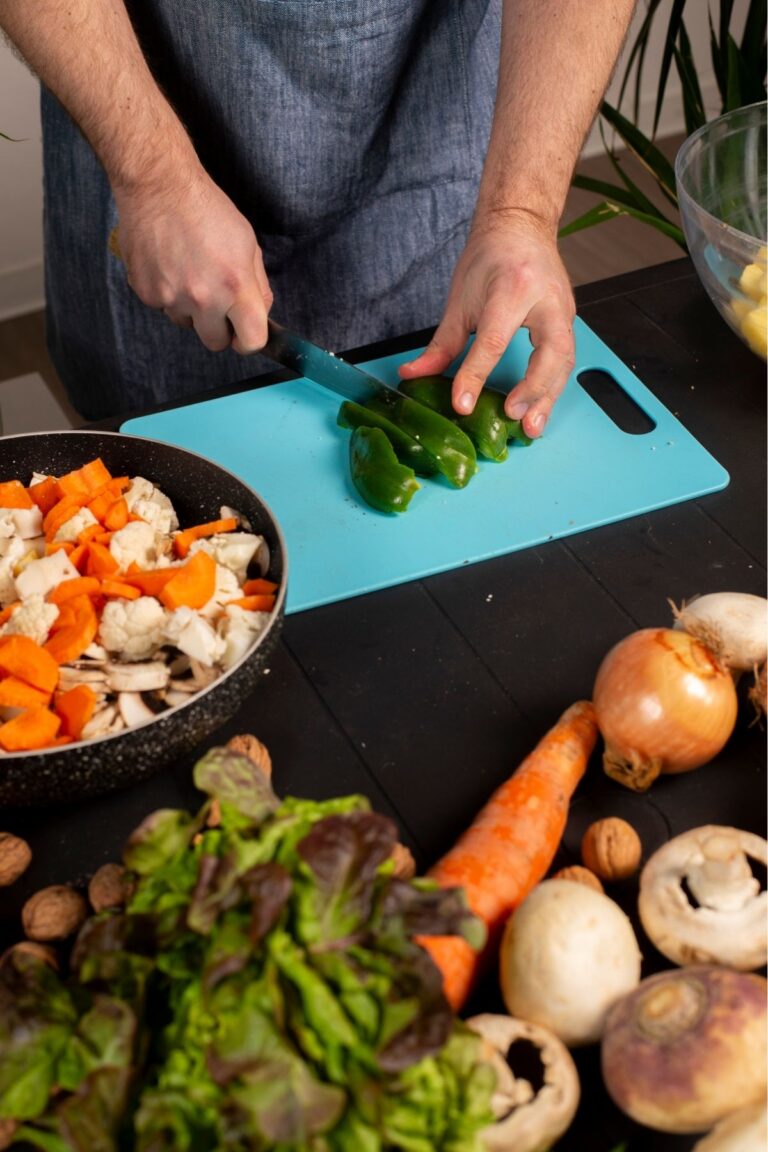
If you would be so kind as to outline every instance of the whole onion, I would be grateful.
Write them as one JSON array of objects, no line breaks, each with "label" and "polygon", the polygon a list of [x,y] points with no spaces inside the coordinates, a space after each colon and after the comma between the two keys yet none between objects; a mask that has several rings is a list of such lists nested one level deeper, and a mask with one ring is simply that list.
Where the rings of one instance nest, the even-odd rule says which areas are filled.
[{"label": "whole onion", "polygon": [[660,773],[680,773],[696,768],[711,760],[722,748],[733,731],[737,714],[737,696],[730,674],[703,643],[683,631],[661,628],[636,631],[613,647],[600,665],[593,690],[593,701],[598,725],[605,744],[603,763],[608,775],[639,792],[646,789]]}]

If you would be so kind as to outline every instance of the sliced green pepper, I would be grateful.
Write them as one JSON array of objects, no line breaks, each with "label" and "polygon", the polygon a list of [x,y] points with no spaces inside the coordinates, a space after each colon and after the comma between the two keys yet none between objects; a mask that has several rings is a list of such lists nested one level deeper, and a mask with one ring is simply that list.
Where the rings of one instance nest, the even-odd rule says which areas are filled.
[{"label": "sliced green pepper", "polygon": [[400,391],[454,422],[466,432],[480,455],[495,462],[502,462],[508,456],[506,418],[503,410],[504,396],[484,389],[479,396],[472,413],[462,416],[455,412],[451,401],[452,379],[443,376],[435,375],[403,380],[398,387]]},{"label": "sliced green pepper", "polygon": [[487,459],[497,462],[503,462],[508,456],[507,441],[512,438],[528,445],[533,441],[523,433],[520,421],[507,419],[504,411],[505,395],[493,389],[484,388],[478,397],[472,413],[462,416],[455,412],[451,398],[453,382],[450,378],[438,375],[415,378],[403,381],[399,385],[400,391],[452,420],[467,433],[479,453]]},{"label": "sliced green pepper", "polygon": [[393,447],[382,428],[359,426],[353,430],[350,440],[349,454],[351,478],[360,496],[371,506],[380,511],[389,513],[405,511],[414,493],[420,488],[413,469],[400,463]]},{"label": "sliced green pepper", "polygon": [[341,406],[337,418],[337,424],[341,427],[354,429],[361,426],[380,428],[387,436],[400,462],[412,468],[419,475],[427,476],[435,474],[438,470],[436,461],[422,444],[383,415],[374,410],[346,400]]},{"label": "sliced green pepper", "polygon": [[434,459],[438,470],[453,486],[463,489],[477,471],[477,461],[475,447],[466,433],[450,420],[407,396],[395,394],[393,399],[376,397],[366,402],[366,408],[390,420],[421,444]]}]

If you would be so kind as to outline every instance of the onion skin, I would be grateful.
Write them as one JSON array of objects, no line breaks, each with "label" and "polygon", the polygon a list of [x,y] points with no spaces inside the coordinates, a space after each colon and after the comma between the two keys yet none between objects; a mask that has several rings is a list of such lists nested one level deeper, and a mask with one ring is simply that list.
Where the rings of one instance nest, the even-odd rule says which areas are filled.
[{"label": "onion skin", "polygon": [[683,631],[663,628],[638,630],[611,648],[599,667],[593,691],[593,699],[598,725],[605,744],[604,767],[607,774],[637,791],[644,791],[660,773],[688,772],[710,761],[724,747],[736,724],[738,701],[732,678],[707,647]]},{"label": "onion skin", "polygon": [[609,1012],[601,1046],[602,1073],[606,1089],[618,1107],[637,1122],[660,1131],[675,1133],[703,1132],[733,1111],[764,1099],[766,1088],[766,979],[757,975],[709,965],[666,971],[650,977],[614,1005]]}]

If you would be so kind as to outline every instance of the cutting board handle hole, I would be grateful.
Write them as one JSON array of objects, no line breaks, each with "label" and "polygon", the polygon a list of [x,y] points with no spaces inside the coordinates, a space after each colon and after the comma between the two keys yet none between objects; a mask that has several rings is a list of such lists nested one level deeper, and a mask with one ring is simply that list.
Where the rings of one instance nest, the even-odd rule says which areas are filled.
[{"label": "cutting board handle hole", "polygon": [[589,369],[578,373],[577,381],[580,386],[621,431],[631,435],[643,435],[655,430],[656,423],[629,395],[609,373],[601,369]]}]

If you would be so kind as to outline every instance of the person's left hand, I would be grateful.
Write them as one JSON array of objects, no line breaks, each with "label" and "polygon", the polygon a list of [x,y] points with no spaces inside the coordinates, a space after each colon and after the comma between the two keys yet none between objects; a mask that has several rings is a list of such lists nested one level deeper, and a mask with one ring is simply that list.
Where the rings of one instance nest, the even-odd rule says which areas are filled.
[{"label": "person's left hand", "polygon": [[491,370],[496,366],[518,328],[527,327],[534,348],[524,378],[509,392],[504,409],[509,419],[522,419],[524,431],[532,438],[540,435],[574,365],[574,344],[572,328],[575,306],[569,279],[557,249],[555,230],[530,212],[514,210],[477,216],[464,249],[455,269],[444,316],[424,353],[399,369],[403,378],[442,373],[456,356],[462,352],[471,333],[476,333],[472,346],[456,374],[452,391],[453,407],[459,415],[471,412]]}]

